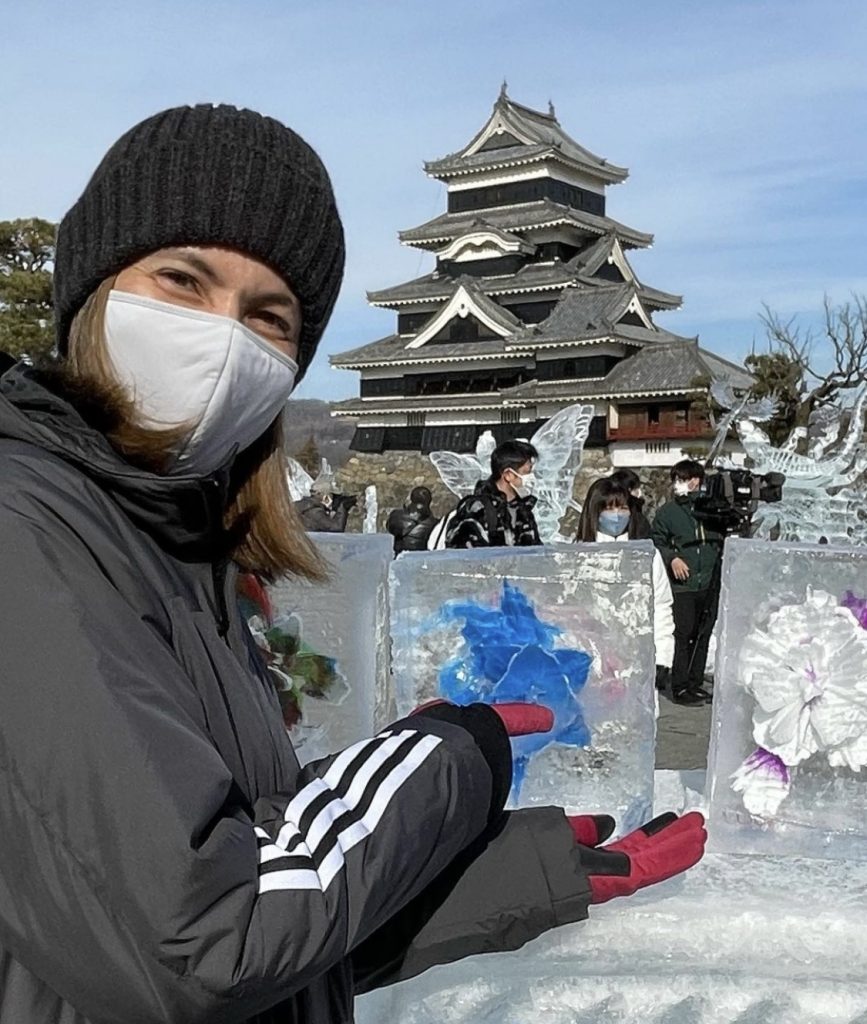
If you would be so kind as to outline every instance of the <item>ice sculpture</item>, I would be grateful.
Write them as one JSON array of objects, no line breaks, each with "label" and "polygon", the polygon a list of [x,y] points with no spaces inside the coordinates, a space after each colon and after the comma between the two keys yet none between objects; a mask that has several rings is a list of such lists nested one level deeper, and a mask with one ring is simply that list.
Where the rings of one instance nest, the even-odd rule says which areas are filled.
[{"label": "ice sculpture", "polygon": [[[573,405],[558,412],[536,431],[530,440],[540,454],[534,470],[536,485],[534,491],[537,501],[534,511],[543,544],[558,538],[561,518],[572,504],[573,483],[581,465],[584,446],[594,414],[593,406]],[[430,458],[446,486],[460,498],[472,492],[478,480],[490,476],[490,457],[496,445],[492,432],[486,431],[479,438],[474,455],[439,451],[431,453]]]},{"label": "ice sculpture", "polygon": [[724,558],[719,647],[709,765],[710,835],[713,848],[730,852],[796,854],[805,856],[867,859],[867,675],[867,631],[863,624],[867,583],[867,549],[729,539]]},{"label": "ice sculpture", "polygon": [[[551,931],[517,951],[476,956],[429,971],[409,981],[380,989],[357,1000],[357,1024],[635,1024],[860,1024],[867,1020],[867,944],[864,940],[864,921],[867,910],[867,863],[839,863],[792,857],[735,857],[711,853],[690,873],[632,896],[589,908],[589,921]],[[655,807],[676,810],[695,807],[704,784],[701,772],[656,772]],[[506,871],[501,884],[510,884]]]},{"label": "ice sculpture", "polygon": [[[767,409],[738,405],[721,421],[720,430],[733,419],[750,468],[759,476],[773,471],[785,475],[782,502],[760,507],[755,523],[757,537],[837,544],[867,544],[867,446],[863,439],[864,416],[867,394],[864,388],[851,409],[848,426],[841,437],[844,411],[840,409],[823,409],[810,430],[796,427],[784,445],[775,448],[756,420],[766,418]],[[806,441],[806,452],[802,455],[797,448]]]},{"label": "ice sculpture", "polygon": [[[388,569],[393,556],[391,537],[383,534],[310,534],[331,568],[332,576],[324,585],[284,578],[265,590],[270,609],[254,609],[251,625],[261,644],[263,639],[270,652],[268,658],[277,673],[278,689],[292,740],[301,761],[306,762],[372,735],[376,727],[394,716],[388,688],[387,599]],[[297,704],[297,714],[292,713],[292,704]]]},{"label": "ice sculpture", "polygon": [[776,411],[777,402],[770,398],[752,399],[748,391],[738,394],[732,386],[723,380],[714,380],[710,386],[710,396],[724,412],[716,424],[716,433],[707,457],[708,464],[713,462],[721,452],[730,430],[736,420],[748,421],[761,423],[770,419]]},{"label": "ice sculpture", "polygon": [[370,485],[365,488],[365,511],[362,532],[366,534],[377,533],[378,504],[376,486]]},{"label": "ice sculpture", "polygon": [[298,501],[310,495],[313,479],[298,461],[291,456],[286,456],[288,484],[292,501]]},{"label": "ice sculpture", "polygon": [[621,830],[636,826],[650,811],[655,736],[651,574],[652,546],[647,543],[544,547],[519,551],[507,548],[403,553],[391,569],[392,672],[398,713],[406,713],[424,701],[443,696],[459,701],[526,699],[549,704],[555,712],[554,734],[515,741],[521,805],[560,803],[577,810],[613,813]]}]

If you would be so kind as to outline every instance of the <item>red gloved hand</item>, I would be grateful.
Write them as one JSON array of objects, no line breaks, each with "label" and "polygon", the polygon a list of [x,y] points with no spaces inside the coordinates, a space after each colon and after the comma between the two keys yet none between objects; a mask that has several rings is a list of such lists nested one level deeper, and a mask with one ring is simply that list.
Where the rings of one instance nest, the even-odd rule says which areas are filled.
[{"label": "red gloved hand", "polygon": [[[514,737],[551,731],[554,724],[554,714],[547,706],[523,702],[509,702],[488,705],[501,719],[509,736]],[[412,715],[436,706],[450,703],[441,699],[434,699],[414,709]]]},{"label": "red gloved hand", "polygon": [[669,813],[659,816],[617,842],[598,849],[587,845],[580,845],[581,860],[587,872],[591,890],[591,902],[595,904],[605,902],[615,897],[631,895],[639,889],[667,879],[692,867],[702,858],[707,837],[703,816],[696,811],[682,817]]},{"label": "red gloved hand", "polygon": [[597,847],[612,835],[615,827],[615,819],[609,815],[576,815],[567,817],[577,843],[583,846],[592,847]]}]

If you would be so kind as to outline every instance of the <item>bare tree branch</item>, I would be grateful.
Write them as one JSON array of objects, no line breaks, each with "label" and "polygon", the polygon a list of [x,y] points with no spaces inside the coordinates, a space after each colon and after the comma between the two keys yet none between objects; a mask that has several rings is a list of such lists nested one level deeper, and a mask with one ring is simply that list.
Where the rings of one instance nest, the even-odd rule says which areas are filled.
[{"label": "bare tree branch", "polygon": [[765,327],[769,352],[781,354],[800,369],[800,405],[797,417],[798,423],[805,424],[814,409],[837,401],[842,392],[867,385],[867,296],[854,295],[849,302],[835,307],[826,295],[823,304],[824,322],[822,335],[818,337],[812,329],[803,327],[794,317],[785,321],[767,306],[763,307],[762,321]]}]

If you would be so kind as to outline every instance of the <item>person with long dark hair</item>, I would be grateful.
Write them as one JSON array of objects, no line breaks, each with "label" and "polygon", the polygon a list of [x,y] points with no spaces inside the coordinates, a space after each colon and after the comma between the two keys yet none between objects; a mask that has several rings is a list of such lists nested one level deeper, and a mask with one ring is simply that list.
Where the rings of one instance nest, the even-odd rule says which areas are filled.
[{"label": "person with long dark hair", "polygon": [[644,511],[645,503],[642,481],[636,472],[627,468],[620,468],[615,470],[609,475],[609,479],[625,488],[629,495],[629,506],[631,514],[630,524],[632,533],[631,539],[649,539],[651,535],[651,524]]},{"label": "person with long dark hair", "polygon": [[[576,538],[578,542],[599,543],[644,539],[640,524],[636,522],[630,502],[630,492],[624,487],[610,477],[598,479],[591,484],[582,506]],[[652,579],[654,598],[654,635],[657,671],[657,685],[660,689],[665,687],[674,656],[674,623],[672,615],[672,593],[664,563],[658,551],[655,551],[652,567]]]}]

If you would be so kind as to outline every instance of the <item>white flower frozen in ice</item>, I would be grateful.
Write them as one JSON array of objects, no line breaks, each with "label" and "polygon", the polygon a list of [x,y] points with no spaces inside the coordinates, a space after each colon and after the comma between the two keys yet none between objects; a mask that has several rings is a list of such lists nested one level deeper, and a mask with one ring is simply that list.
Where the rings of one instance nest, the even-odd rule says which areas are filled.
[{"label": "white flower frozen in ice", "polygon": [[759,748],[733,775],[734,788],[743,794],[746,808],[762,816],[773,813],[789,791],[789,769],[817,753],[824,753],[830,765],[858,770],[867,763],[867,634],[853,613],[828,592],[810,589],[804,603],[784,606],[770,616],[766,624],[748,635],[741,652],[740,681],[754,697],[753,736]]}]

